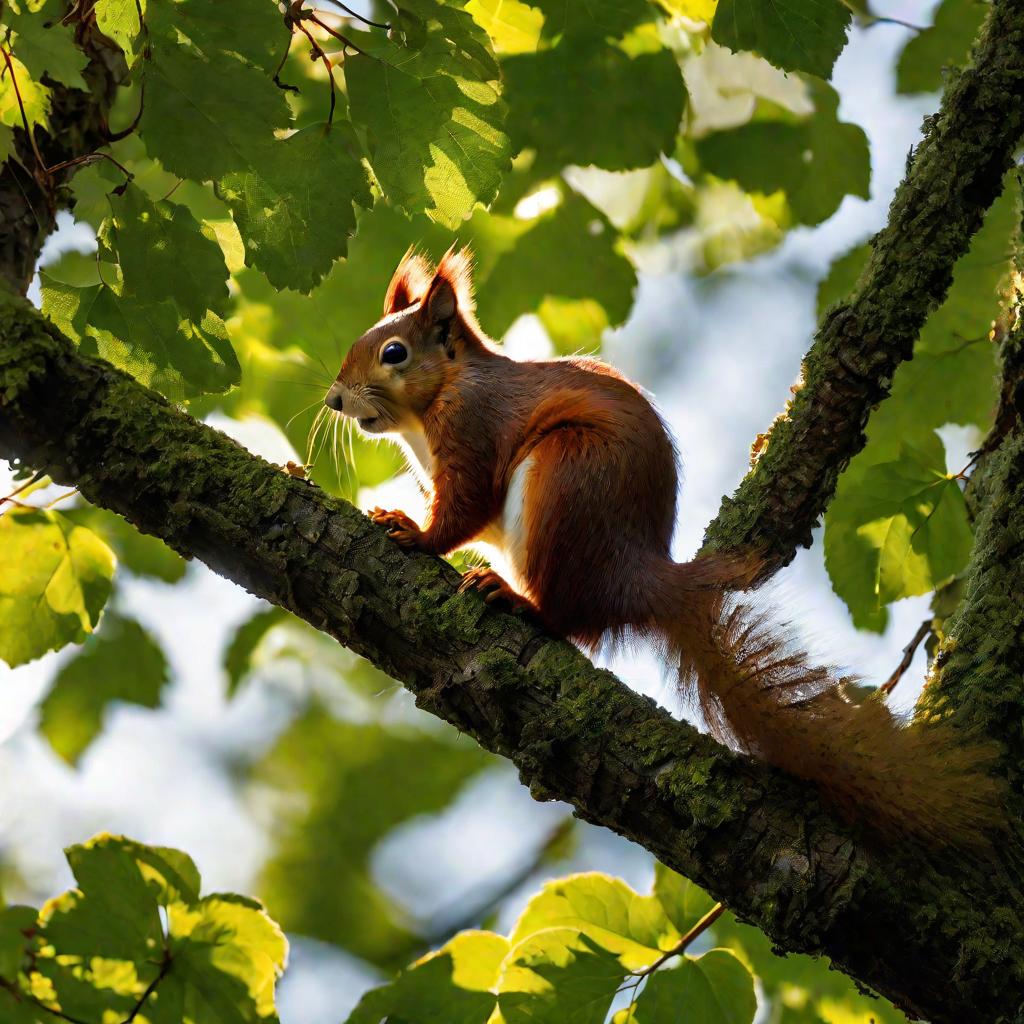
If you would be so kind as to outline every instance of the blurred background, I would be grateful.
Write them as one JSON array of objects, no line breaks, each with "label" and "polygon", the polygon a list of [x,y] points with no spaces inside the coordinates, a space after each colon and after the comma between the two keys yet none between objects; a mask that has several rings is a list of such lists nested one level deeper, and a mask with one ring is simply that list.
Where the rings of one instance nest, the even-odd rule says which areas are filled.
[{"label": "blurred background", "polygon": [[[11,671],[0,664],[0,876],[7,899],[37,903],[71,884],[61,847],[105,830],[190,851],[202,872],[205,889],[254,893],[288,929],[292,956],[278,999],[283,1024],[336,1024],[370,984],[466,925],[486,920],[505,930],[542,880],[577,870],[607,870],[645,892],[654,873],[650,855],[602,830],[571,821],[566,806],[534,803],[511,768],[413,707],[409,693],[326,639],[277,617],[233,584],[155,548],[120,570],[114,612],[141,625],[159,647],[140,639],[137,668],[167,679],[155,708],[111,702],[94,737],[74,734],[94,711],[43,698],[82,653],[71,648]],[[763,237],[742,223],[748,212],[708,211],[705,217],[720,235],[696,225],[648,241],[631,254],[639,269],[637,297],[625,325],[605,333],[602,355],[649,390],[677,440],[685,469],[676,542],[677,558],[692,556],[708,521],[748,468],[750,444],[783,408],[815,327],[818,286],[834,259],[880,228],[924,116],[937,107],[937,94],[897,95],[895,61],[914,29],[879,21],[867,28],[855,26],[833,76],[841,120],[863,127],[871,143],[870,199],[849,195],[825,223]],[[828,581],[819,534],[781,576],[769,597],[811,650],[876,685],[889,676],[928,610],[925,596],[895,603],[883,634],[859,632]],[[237,405],[209,403],[206,420],[275,463],[308,459],[272,420]],[[392,477],[389,456],[362,445],[356,455],[381,464],[358,489],[358,504],[417,509],[419,499],[407,473]],[[639,651],[609,662],[623,680],[681,714],[657,661]],[[53,269],[96,250],[94,226],[65,215],[41,262]],[[309,419],[337,366],[296,368],[296,386],[278,399]],[[522,358],[556,351],[539,317],[517,318],[504,336],[505,347]],[[932,4],[891,0],[882,14],[914,25],[929,24]],[[569,182],[600,206],[609,172],[569,171]],[[909,709],[923,683],[923,649],[895,694],[896,706]],[[969,428],[942,430],[954,471],[978,438]],[[253,302],[228,324],[233,336],[252,330],[260,312]],[[695,70],[686,76],[692,104],[698,105],[702,81]],[[262,368],[242,355],[243,389]],[[344,323],[333,340],[339,355],[354,338]],[[0,495],[13,489],[11,467],[0,462]],[[787,76],[772,71],[784,93]]]}]

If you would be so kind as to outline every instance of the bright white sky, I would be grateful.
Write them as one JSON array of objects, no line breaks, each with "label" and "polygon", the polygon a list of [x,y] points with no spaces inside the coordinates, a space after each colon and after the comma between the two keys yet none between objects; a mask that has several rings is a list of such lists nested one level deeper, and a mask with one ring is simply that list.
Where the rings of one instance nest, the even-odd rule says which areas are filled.
[{"label": "bright white sky", "polygon": [[[13,857],[35,891],[7,895],[40,900],[70,883],[60,849],[104,829],[186,849],[200,865],[206,890],[249,891],[268,846],[269,824],[239,798],[226,771],[235,755],[273,739],[288,705],[280,687],[249,686],[233,704],[225,704],[220,664],[223,645],[257,605],[251,597],[196,564],[185,586],[132,581],[122,589],[122,608],[153,630],[173,660],[174,682],[161,711],[117,708],[76,772],[67,768],[34,733],[37,700],[65,655],[57,654],[12,672],[0,665],[0,853]],[[935,98],[894,98],[891,69],[907,30],[882,24],[867,32],[855,29],[835,72],[842,119],[860,124],[870,136],[873,161],[872,200],[850,198],[822,228],[794,230],[777,251],[702,279],[671,275],[643,277],[633,318],[606,346],[607,357],[652,391],[679,443],[686,471],[676,549],[679,558],[693,553],[723,494],[731,492],[745,471],[750,443],[782,407],[814,327],[815,288],[834,257],[879,229],[924,114],[934,108]],[[480,779],[446,814],[410,824],[382,846],[375,861],[381,881],[416,913],[445,915],[462,894],[497,878],[523,861],[564,809],[533,803],[508,769]],[[820,534],[777,583],[773,600],[817,654],[879,683],[890,673],[927,610],[925,598],[897,604],[885,637],[857,633],[824,575]],[[283,1024],[338,1024],[371,977],[341,953],[308,941],[297,941],[279,999]],[[650,859],[639,850],[598,829],[587,829],[581,848],[566,870],[609,869],[643,888],[650,882]],[[624,680],[672,707],[671,693],[654,658],[632,655],[612,664]],[[290,457],[279,436],[258,424],[234,425],[218,419],[217,424],[278,463]],[[900,706],[910,706],[920,686],[924,662],[920,654],[898,692]],[[886,13],[920,24],[930,3],[884,5]],[[974,440],[961,431],[947,431],[952,462],[958,462]],[[503,912],[506,925],[540,880],[534,878]],[[511,344],[527,352],[536,341],[527,326],[515,329]],[[73,245],[83,237],[66,225],[57,244]],[[0,494],[7,491],[8,468],[0,461]]]}]

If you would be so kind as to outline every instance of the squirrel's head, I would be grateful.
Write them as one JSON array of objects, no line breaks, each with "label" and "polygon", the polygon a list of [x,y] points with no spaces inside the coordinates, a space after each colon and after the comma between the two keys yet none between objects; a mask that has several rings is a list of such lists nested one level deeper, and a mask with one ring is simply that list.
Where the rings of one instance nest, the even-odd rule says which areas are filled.
[{"label": "squirrel's head", "polygon": [[377,433],[401,430],[420,418],[470,349],[478,349],[484,345],[474,318],[471,279],[471,255],[468,249],[456,251],[452,247],[434,270],[423,256],[408,251],[395,272],[387,291],[382,319],[356,340],[347,354],[336,379],[324,399],[328,407],[356,419],[364,432]]}]

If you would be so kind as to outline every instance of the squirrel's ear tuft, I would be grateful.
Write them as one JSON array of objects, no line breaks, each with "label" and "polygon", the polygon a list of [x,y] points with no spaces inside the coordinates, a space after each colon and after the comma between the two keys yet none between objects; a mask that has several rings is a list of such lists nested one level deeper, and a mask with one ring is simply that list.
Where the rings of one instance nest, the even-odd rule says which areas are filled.
[{"label": "squirrel's ear tuft", "polygon": [[425,296],[430,286],[433,274],[430,265],[424,257],[414,251],[414,247],[410,246],[394,273],[386,293],[383,312],[385,316],[398,312],[422,300]]},{"label": "squirrel's ear tuft", "polygon": [[471,318],[475,307],[472,288],[472,252],[467,248],[456,250],[453,245],[441,259],[422,304],[421,314],[432,323],[439,323],[452,319],[457,312],[465,318]]}]

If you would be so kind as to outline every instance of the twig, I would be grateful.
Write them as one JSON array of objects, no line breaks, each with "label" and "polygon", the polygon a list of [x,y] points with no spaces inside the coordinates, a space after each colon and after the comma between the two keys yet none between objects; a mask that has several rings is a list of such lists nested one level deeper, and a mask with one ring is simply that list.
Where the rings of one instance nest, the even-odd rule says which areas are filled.
[{"label": "twig", "polygon": [[109,125],[105,123],[106,134],[108,143],[116,142],[130,135],[137,127],[140,121],[144,111],[145,89],[146,81],[144,77],[140,87],[140,103],[138,111],[130,124],[125,128],[112,133],[109,130]]},{"label": "twig", "polygon": [[145,1004],[160,983],[166,976],[171,965],[171,957],[165,949],[165,954],[159,972],[150,983],[127,1018],[121,1024],[131,1024],[135,1020]]},{"label": "twig", "polygon": [[391,31],[391,25],[386,23],[378,23],[363,16],[354,11],[339,0],[328,0],[332,3],[344,11],[350,16],[368,25],[388,31]]},{"label": "twig", "polygon": [[310,13],[307,20],[310,20],[329,33],[334,38],[341,42],[344,47],[350,48],[356,52],[365,56],[369,56],[367,53],[355,44],[347,37],[321,20],[314,14]]},{"label": "twig", "polygon": [[886,682],[879,688],[879,692],[887,696],[892,692],[911,664],[918,647],[932,629],[932,618],[923,621],[911,641],[904,647],[901,659],[895,670]]},{"label": "twig", "polygon": [[331,62],[327,54],[309,31],[300,21],[295,21],[295,27],[306,36],[312,47],[312,57],[322,61],[328,72],[330,84],[330,100],[329,115],[327,121],[328,126],[332,125],[336,102],[336,96],[337,88]]},{"label": "twig", "polygon": [[116,194],[122,194],[126,187],[134,178],[134,174],[110,154],[97,151],[92,153],[72,158],[46,168],[44,173],[51,175],[68,167],[76,166],[91,163],[101,159],[105,159],[114,164],[126,177],[125,183],[114,190]]},{"label": "twig", "polygon": [[915,32],[920,33],[925,30],[924,26],[920,26],[897,18],[882,16],[869,15],[867,21],[866,27],[871,27],[877,24],[891,24],[899,26]]},{"label": "twig", "polygon": [[641,979],[653,973],[670,959],[683,953],[687,947],[719,918],[725,910],[724,903],[718,902],[685,933],[676,946],[667,951],[652,964],[640,971],[634,972],[634,976]]},{"label": "twig", "polygon": [[37,471],[24,483],[6,496],[0,497],[0,505],[9,502],[15,503],[12,500],[18,495],[46,476],[45,471]]},{"label": "twig", "polygon": [[29,140],[40,169],[46,174],[46,165],[39,150],[31,127],[28,120],[27,115],[12,61],[12,56],[9,50],[5,48],[0,48],[4,60],[11,75],[12,83],[16,96],[24,128]]},{"label": "twig", "polygon": [[617,992],[624,992],[628,988],[632,989],[630,997],[631,1003],[636,997],[636,992],[645,979],[655,972],[669,960],[683,953],[688,946],[719,918],[725,909],[724,903],[719,902],[714,906],[688,930],[674,947],[664,953],[648,967],[630,974],[630,982],[620,988]]},{"label": "twig", "polygon": [[280,75],[284,67],[289,55],[294,34],[293,26],[294,20],[290,12],[286,17],[285,20],[289,32],[288,39],[284,52],[273,75],[272,80],[277,87],[285,91],[300,93],[299,87],[285,83],[280,79]]}]

